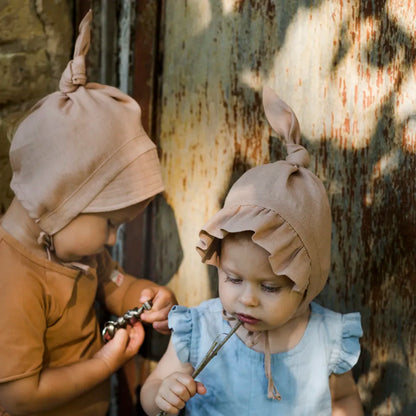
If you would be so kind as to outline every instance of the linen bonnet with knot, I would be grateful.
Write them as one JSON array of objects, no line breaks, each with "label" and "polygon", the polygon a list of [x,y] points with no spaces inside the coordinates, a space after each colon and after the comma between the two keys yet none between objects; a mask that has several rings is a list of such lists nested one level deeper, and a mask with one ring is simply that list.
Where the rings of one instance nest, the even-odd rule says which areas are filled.
[{"label": "linen bonnet with knot", "polygon": [[213,216],[200,232],[197,247],[203,262],[219,267],[219,242],[229,233],[253,231],[252,240],[270,254],[269,259],[272,269],[276,275],[285,275],[295,283],[293,289],[305,295],[299,309],[304,308],[323,288],[327,280],[330,266],[331,224],[330,208],[326,192],[321,181],[307,168],[309,164],[309,155],[306,149],[300,145],[300,130],[298,121],[292,109],[285,103],[270,88],[263,88],[263,104],[266,116],[273,129],[285,140],[288,154],[286,159],[252,168],[245,172],[232,186],[225,200],[223,208]]},{"label": "linen bonnet with knot", "polygon": [[11,187],[19,201],[44,232],[52,236],[81,213],[107,212],[127,207],[152,197],[163,190],[160,165],[155,146],[142,127],[140,107],[136,101],[116,88],[96,83],[87,83],[85,61],[90,43],[90,25],[93,14],[90,10],[80,24],[73,59],[68,64],[59,83],[59,90],[47,96],[37,103],[17,129],[10,148],[10,159],[13,172]]}]

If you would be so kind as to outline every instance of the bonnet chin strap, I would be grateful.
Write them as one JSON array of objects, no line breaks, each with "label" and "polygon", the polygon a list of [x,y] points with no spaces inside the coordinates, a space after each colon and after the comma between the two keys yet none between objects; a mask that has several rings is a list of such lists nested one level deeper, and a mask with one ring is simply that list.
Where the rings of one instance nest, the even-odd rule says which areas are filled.
[{"label": "bonnet chin strap", "polygon": [[[261,338],[264,339],[265,354],[264,363],[265,374],[268,381],[268,391],[267,396],[268,398],[280,401],[281,397],[273,380],[271,366],[271,358],[269,336],[269,331],[263,331],[256,333],[252,331],[247,330],[242,326],[238,331],[244,331],[243,335],[240,332],[239,336],[241,339],[241,335],[248,341],[249,347],[251,347],[259,342]],[[238,320],[234,316],[223,310],[223,318],[228,322],[232,322]]]},{"label": "bonnet chin strap", "polygon": [[[42,246],[45,250],[47,254],[48,261],[53,261],[51,253],[55,251],[53,240],[53,236],[52,236],[45,232],[41,231],[37,240],[38,244]],[[90,266],[86,264],[78,262],[66,262],[58,261],[58,263],[66,267],[69,267],[80,271],[84,273],[88,273],[90,269]],[[55,256],[55,260],[57,260]]]},{"label": "bonnet chin strap", "polygon": [[269,335],[269,331],[264,331],[263,335],[264,339],[265,349],[265,359],[264,363],[265,369],[265,374],[268,380],[268,397],[279,401],[281,400],[281,396],[276,387],[273,380],[271,366],[271,357],[270,348]]},{"label": "bonnet chin strap", "polygon": [[37,242],[40,246],[44,247],[46,251],[48,260],[51,261],[51,251],[54,251],[53,238],[47,233],[43,231],[41,231],[38,237]]}]

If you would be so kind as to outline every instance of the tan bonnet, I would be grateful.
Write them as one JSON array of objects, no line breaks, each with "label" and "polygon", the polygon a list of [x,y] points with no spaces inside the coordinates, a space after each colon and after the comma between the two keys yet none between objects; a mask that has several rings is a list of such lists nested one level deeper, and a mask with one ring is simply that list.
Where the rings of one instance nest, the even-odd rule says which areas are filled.
[{"label": "tan bonnet", "polygon": [[141,124],[141,111],[137,102],[116,88],[96,83],[87,83],[85,59],[90,43],[90,26],[92,15],[90,10],[79,26],[80,32],[75,45],[74,58],[68,64],[59,83],[60,90],[47,96],[37,103],[18,128],[11,144],[10,157],[13,173],[11,187],[20,202],[45,233],[53,235],[66,225],[80,213],[105,212],[127,207],[152,197],[163,190],[160,165],[155,145],[147,135]]},{"label": "tan bonnet", "polygon": [[308,305],[313,298],[317,296],[324,286],[328,277],[330,261],[331,217],[328,199],[322,182],[307,168],[309,164],[309,155],[305,148],[300,145],[300,130],[298,121],[292,109],[285,103],[269,87],[263,90],[263,104],[266,116],[273,129],[285,140],[288,154],[285,160],[254,167],[246,172],[237,180],[228,193],[223,208],[213,216],[209,222],[202,228],[197,249],[205,263],[219,266],[219,242],[229,233],[253,231],[253,241],[270,253],[269,259],[272,269],[276,275],[285,275],[294,282],[294,290],[305,293],[305,297],[299,308]]}]

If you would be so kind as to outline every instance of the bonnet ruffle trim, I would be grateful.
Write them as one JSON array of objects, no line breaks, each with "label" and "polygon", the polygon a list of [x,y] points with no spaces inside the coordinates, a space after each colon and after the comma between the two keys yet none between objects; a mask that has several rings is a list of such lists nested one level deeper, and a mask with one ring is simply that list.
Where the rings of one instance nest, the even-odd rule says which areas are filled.
[{"label": "bonnet ruffle trim", "polygon": [[277,213],[271,209],[253,205],[237,205],[223,208],[213,216],[209,222],[204,226],[199,235],[200,239],[196,247],[204,262],[211,265],[219,266],[219,253],[220,240],[224,239],[228,234],[246,231],[253,231],[252,240],[261,247],[270,253],[269,259],[272,270],[277,275],[284,275],[291,279],[295,284],[294,290],[304,293],[308,285],[311,272],[311,262],[308,254],[300,238],[293,228]]}]

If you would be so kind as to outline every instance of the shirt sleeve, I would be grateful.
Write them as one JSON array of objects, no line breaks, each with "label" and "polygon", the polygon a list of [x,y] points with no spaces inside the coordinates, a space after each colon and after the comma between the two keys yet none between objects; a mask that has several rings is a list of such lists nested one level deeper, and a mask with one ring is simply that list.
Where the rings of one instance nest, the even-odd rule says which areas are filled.
[{"label": "shirt sleeve", "polygon": [[193,326],[191,310],[186,307],[178,305],[174,305],[168,315],[169,328],[173,330],[172,335],[172,342],[178,357],[181,362],[190,362],[190,356],[192,332],[192,324]]},{"label": "shirt sleeve", "polygon": [[124,307],[122,304],[122,300],[128,288],[125,277],[126,273],[115,260],[113,260],[110,254],[107,250],[105,250],[96,257],[97,263],[97,274],[98,282],[97,299],[101,304],[106,305],[106,301],[107,297],[115,296],[118,298],[117,305],[117,310],[111,311],[113,314],[120,315],[125,312]]},{"label": "shirt sleeve", "polygon": [[361,325],[361,317],[360,313],[350,313],[348,314],[342,315],[341,326],[342,324],[341,336],[338,340],[338,345],[335,346],[336,354],[333,355],[333,358],[330,364],[331,372],[337,374],[341,374],[348,371],[357,363],[360,353],[360,343],[359,338],[362,337],[363,333]]},{"label": "shirt sleeve", "polygon": [[0,314],[2,321],[2,329],[0,333],[0,382],[12,381],[31,376],[40,372],[43,366],[44,346],[44,339],[46,328],[45,305],[45,299],[42,285],[35,279],[30,279],[30,274],[23,276],[16,270],[14,275],[2,276],[0,287]]}]

